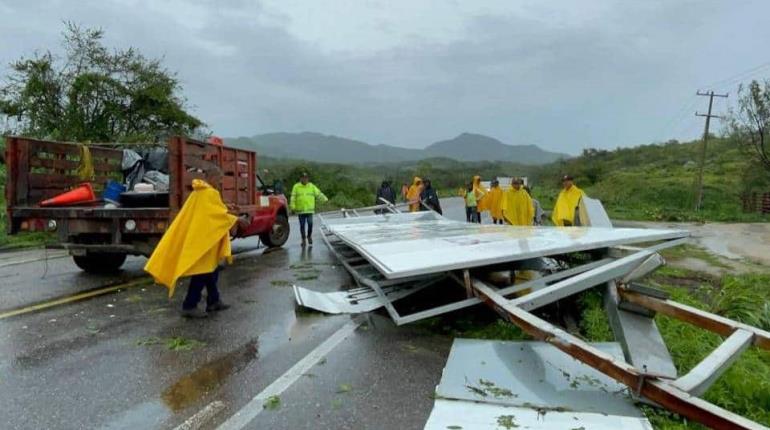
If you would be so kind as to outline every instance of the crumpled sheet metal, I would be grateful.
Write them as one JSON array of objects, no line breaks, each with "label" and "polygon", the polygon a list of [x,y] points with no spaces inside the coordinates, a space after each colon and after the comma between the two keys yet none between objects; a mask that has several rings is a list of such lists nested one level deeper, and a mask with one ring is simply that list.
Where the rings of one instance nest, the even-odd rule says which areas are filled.
[{"label": "crumpled sheet metal", "polygon": [[[513,417],[511,422],[523,428],[645,429],[652,427],[635,406],[625,387],[594,369],[581,363],[547,343],[530,341],[516,342],[456,339],[453,345],[439,385],[436,390],[437,401],[425,429],[451,428],[456,425],[465,428],[506,428],[498,423],[498,417]],[[620,359],[624,356],[618,343],[595,343],[595,347]]]},{"label": "crumpled sheet metal", "polygon": [[544,412],[529,408],[497,405],[485,403],[461,402],[441,399],[437,399],[432,412],[425,426],[425,430],[468,429],[479,430],[521,429],[534,430],[551,430],[555,429],[574,430],[653,430],[652,426],[647,419],[641,418],[580,412],[572,412],[550,411]]},{"label": "crumpled sheet metal", "polygon": [[[372,290],[362,292],[360,288],[354,292],[348,291],[321,292],[308,289],[303,287],[293,286],[295,297],[298,304],[315,310],[331,314],[347,313],[352,314],[370,312],[385,305],[386,299],[379,296]],[[394,301],[415,293],[429,286],[429,284],[418,285],[400,286],[385,289],[388,301]]]},{"label": "crumpled sheet metal", "polygon": [[681,238],[689,235],[686,231],[662,229],[589,227],[527,227],[473,224],[450,220],[431,212],[401,214],[389,214],[325,220],[327,228],[339,238],[358,252],[389,279],[477,267],[565,253],[623,245]]}]

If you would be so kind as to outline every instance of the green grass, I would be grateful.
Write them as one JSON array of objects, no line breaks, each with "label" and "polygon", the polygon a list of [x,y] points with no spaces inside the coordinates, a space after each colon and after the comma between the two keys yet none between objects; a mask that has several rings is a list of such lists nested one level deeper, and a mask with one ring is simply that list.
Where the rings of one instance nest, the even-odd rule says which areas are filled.
[{"label": "green grass", "polygon": [[202,347],[206,345],[205,343],[194,339],[185,338],[180,336],[165,338],[153,337],[139,339],[135,342],[137,346],[147,346],[164,345],[168,350],[175,351],[188,351]]},{"label": "green grass", "polygon": [[708,263],[713,266],[731,270],[731,267],[723,262],[720,258],[703,248],[688,244],[684,245],[670,248],[661,251],[661,255],[667,259],[674,260],[678,260],[686,258],[693,258],[701,260]]}]

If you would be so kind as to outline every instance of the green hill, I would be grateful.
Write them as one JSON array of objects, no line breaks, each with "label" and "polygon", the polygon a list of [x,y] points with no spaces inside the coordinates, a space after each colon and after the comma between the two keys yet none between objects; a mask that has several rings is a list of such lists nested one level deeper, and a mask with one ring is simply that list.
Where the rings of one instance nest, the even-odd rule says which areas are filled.
[{"label": "green hill", "polygon": [[549,152],[534,145],[508,145],[496,139],[479,134],[463,133],[452,139],[434,143],[423,149],[406,148],[387,145],[371,145],[365,142],[336,136],[310,132],[301,133],[274,133],[257,135],[252,137],[225,138],[227,145],[253,150],[272,158],[305,160],[319,162],[353,164],[405,162],[440,157],[469,162],[488,160],[496,160],[536,165],[549,163],[568,156],[564,154]]},{"label": "green hill", "polygon": [[446,157],[458,160],[474,162],[489,160],[496,160],[529,165],[540,165],[550,163],[563,158],[569,158],[566,154],[555,153],[544,150],[535,145],[508,145],[496,139],[484,135],[469,133],[463,133],[454,138],[434,143],[425,148],[426,153],[436,157]]},{"label": "green hill", "polygon": [[671,142],[608,151],[598,150],[586,150],[581,156],[546,166],[539,170],[537,176],[543,186],[544,204],[550,203],[558,191],[558,178],[566,172],[575,176],[577,184],[593,197],[599,198],[615,219],[670,220],[708,220],[717,221],[740,220],[768,220],[757,214],[744,214],[742,210],[741,195],[747,191],[770,192],[770,173],[753,163],[751,157],[744,153],[735,142],[725,138],[711,138],[709,143],[704,173],[704,198],[702,211],[696,213],[694,209],[695,191],[694,184],[701,141],[683,143]]}]

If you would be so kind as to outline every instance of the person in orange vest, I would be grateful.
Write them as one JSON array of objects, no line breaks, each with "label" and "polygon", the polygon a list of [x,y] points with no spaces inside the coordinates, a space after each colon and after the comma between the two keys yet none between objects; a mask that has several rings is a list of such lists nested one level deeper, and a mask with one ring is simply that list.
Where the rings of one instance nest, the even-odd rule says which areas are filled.
[{"label": "person in orange vest", "polygon": [[554,224],[558,226],[574,226],[575,214],[577,208],[584,193],[581,189],[574,185],[574,180],[572,176],[565,174],[562,178],[562,189],[559,194],[551,217]]}]

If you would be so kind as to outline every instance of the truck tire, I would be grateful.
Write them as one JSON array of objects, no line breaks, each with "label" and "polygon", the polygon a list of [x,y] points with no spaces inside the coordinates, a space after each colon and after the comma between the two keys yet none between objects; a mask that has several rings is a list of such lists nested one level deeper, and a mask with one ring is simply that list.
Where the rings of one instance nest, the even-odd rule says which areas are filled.
[{"label": "truck tire", "polygon": [[280,247],[285,244],[288,239],[290,231],[290,228],[287,216],[283,214],[277,214],[273,225],[270,231],[262,234],[260,236],[261,241],[267,246],[271,248]]},{"label": "truck tire", "polygon": [[124,263],[128,255],[121,253],[88,253],[83,256],[72,256],[75,263],[79,268],[88,273],[101,274],[107,274],[117,272]]}]

